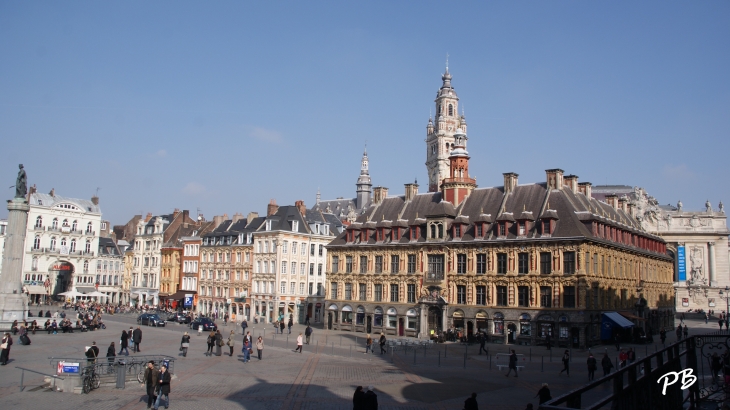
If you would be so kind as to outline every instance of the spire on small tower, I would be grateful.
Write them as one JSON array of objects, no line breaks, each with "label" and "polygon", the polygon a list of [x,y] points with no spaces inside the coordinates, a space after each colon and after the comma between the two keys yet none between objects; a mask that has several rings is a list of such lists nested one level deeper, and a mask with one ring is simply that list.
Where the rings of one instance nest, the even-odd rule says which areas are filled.
[{"label": "spire on small tower", "polygon": [[447,52],[446,57],[446,71],[448,74],[449,65],[448,61],[449,55]]}]

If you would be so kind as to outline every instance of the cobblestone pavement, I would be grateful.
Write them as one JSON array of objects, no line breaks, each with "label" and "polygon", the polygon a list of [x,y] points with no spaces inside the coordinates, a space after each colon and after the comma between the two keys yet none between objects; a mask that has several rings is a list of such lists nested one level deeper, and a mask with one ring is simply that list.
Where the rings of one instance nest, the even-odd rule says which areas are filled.
[{"label": "cobblestone pavement", "polygon": [[[193,332],[188,358],[177,357],[181,335],[189,328],[171,323],[165,328],[143,328],[142,354],[176,355],[170,408],[255,409],[347,409],[352,407],[351,400],[356,385],[375,387],[381,409],[462,409],[464,400],[473,392],[477,392],[480,409],[522,410],[530,402],[537,406],[536,392],[543,382],[548,382],[554,398],[586,382],[585,351],[574,351],[570,377],[557,375],[562,366],[559,357],[563,349],[555,349],[551,362],[544,347],[516,347],[526,368],[517,378],[504,376],[507,370],[497,371],[497,364],[506,364],[506,357],[494,354],[506,352],[509,346],[489,345],[491,356],[476,354],[480,346],[439,345],[427,350],[396,350],[396,354],[363,354],[362,335],[316,329],[313,344],[305,345],[303,354],[293,352],[296,335],[304,328],[296,325],[287,343],[286,335],[271,335],[271,324],[266,334],[263,360],[259,361],[253,356],[250,363],[242,363],[240,326],[232,358],[225,347],[223,356],[205,357],[205,337]],[[54,373],[48,357],[83,357],[83,347],[96,340],[103,356],[110,342],[118,342],[121,331],[134,323],[134,316],[107,317],[107,329],[94,332],[51,335],[40,333],[32,336],[31,346],[13,345],[8,365],[0,369],[0,396],[5,408],[102,409],[141,409],[146,407],[146,394],[141,384],[128,382],[125,389],[103,387],[88,394],[59,393],[39,388],[43,383],[43,376],[25,373],[26,390],[19,392],[20,371],[14,367],[19,366],[47,373]],[[698,321],[690,323],[691,333],[718,329]],[[247,329],[263,335],[262,329],[258,326]],[[225,336],[234,327],[230,325],[221,329]],[[615,348],[609,347],[608,352],[615,357]],[[607,393],[610,387],[606,386],[599,394]]]}]

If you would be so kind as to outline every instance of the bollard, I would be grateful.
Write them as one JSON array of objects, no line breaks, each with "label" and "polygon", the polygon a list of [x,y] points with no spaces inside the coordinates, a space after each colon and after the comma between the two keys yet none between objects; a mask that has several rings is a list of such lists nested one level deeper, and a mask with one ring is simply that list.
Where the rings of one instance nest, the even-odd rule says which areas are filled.
[{"label": "bollard", "polygon": [[541,356],[541,372],[544,372],[544,356]]},{"label": "bollard", "polygon": [[286,344],[286,348],[288,348],[288,340],[289,336],[287,333]]},{"label": "bollard", "polygon": [[440,367],[441,357],[441,353],[439,350],[438,363],[438,367]]}]

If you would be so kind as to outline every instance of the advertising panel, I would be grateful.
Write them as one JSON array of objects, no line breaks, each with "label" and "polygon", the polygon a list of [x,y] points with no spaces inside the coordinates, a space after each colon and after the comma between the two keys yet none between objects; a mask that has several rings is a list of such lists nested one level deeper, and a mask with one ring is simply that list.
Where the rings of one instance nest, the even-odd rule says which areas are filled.
[{"label": "advertising panel", "polygon": [[679,246],[677,254],[678,262],[677,260],[678,272],[678,281],[686,281],[686,271],[685,250],[685,246]]}]

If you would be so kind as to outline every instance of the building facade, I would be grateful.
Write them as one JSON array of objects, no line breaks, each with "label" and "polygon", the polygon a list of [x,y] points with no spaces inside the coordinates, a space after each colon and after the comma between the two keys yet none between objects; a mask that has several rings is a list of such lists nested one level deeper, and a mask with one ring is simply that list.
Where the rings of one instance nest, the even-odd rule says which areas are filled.
[{"label": "building facade", "polygon": [[5,247],[5,243],[7,228],[7,220],[0,220],[0,278],[2,278],[2,256],[4,252]]},{"label": "building facade", "polygon": [[117,305],[122,303],[124,294],[123,290],[124,262],[124,248],[118,246],[110,237],[99,237],[98,257],[96,263],[96,278],[95,283],[96,291],[106,294],[107,298],[100,298],[100,301],[112,304]]}]

